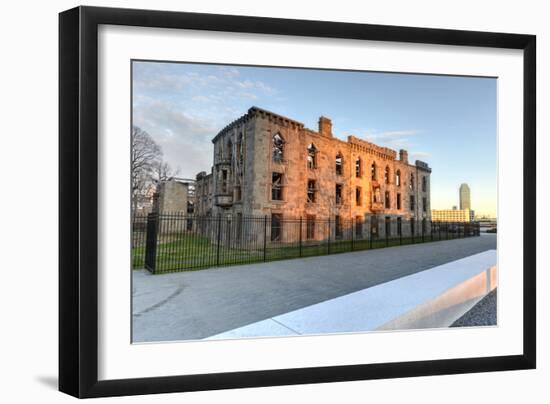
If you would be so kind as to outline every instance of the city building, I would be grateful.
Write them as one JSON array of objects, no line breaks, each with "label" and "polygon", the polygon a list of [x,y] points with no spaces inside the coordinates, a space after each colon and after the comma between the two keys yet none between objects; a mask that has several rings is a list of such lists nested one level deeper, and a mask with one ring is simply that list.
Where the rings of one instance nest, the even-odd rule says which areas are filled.
[{"label": "city building", "polygon": [[333,137],[331,119],[320,116],[317,131],[306,128],[303,123],[253,106],[247,113],[225,127],[212,140],[214,146],[213,165],[210,173],[200,172],[196,177],[196,211],[199,215],[234,217],[268,217],[274,229],[284,219],[302,218],[312,224],[317,220],[329,220],[335,223],[352,222],[360,224],[358,235],[375,234],[379,236],[428,232],[431,218],[430,197],[430,168],[427,163],[418,160],[410,165],[407,150],[395,151],[352,136],[345,141]]},{"label": "city building", "polygon": [[469,209],[448,209],[446,210],[432,210],[431,215],[432,221],[451,222],[470,222],[474,221],[474,211]]},{"label": "city building", "polygon": [[454,222],[471,222],[475,220],[475,211],[471,209],[470,194],[470,187],[464,183],[459,186],[459,202],[460,210],[454,205],[452,209],[440,210],[431,210],[431,217],[433,221]]},{"label": "city building", "polygon": [[470,190],[469,186],[465,183],[464,183],[460,185],[459,192],[459,205],[461,210],[471,210]]}]

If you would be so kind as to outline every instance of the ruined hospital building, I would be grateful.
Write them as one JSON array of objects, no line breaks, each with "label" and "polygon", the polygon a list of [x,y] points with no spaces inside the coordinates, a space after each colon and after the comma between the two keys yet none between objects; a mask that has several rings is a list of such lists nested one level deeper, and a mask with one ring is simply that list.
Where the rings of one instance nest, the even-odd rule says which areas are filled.
[{"label": "ruined hospital building", "polygon": [[338,223],[354,223],[363,236],[410,235],[412,230],[415,234],[430,231],[431,210],[430,205],[430,166],[418,160],[413,164],[409,163],[407,150],[400,150],[398,154],[393,150],[350,136],[344,141],[333,137],[331,119],[320,116],[317,131],[306,128],[303,123],[253,106],[247,113],[224,128],[213,139],[214,151],[212,173],[200,172],[196,178],[196,214],[206,216],[227,215],[238,218],[254,216],[269,217],[272,229],[285,219],[301,218],[309,223],[319,220],[331,220],[338,228]]}]

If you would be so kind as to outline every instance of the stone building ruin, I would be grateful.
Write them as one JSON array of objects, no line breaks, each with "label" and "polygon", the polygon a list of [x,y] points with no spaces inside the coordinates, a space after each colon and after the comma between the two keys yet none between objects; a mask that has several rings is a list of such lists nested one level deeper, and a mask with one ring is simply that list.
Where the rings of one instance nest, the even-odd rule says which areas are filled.
[{"label": "stone building ruin", "polygon": [[[253,106],[247,113],[225,127],[212,140],[214,146],[213,165],[210,173],[200,172],[196,177],[195,214],[201,216],[242,218],[251,217],[267,217],[273,228],[284,219],[299,219],[311,224],[323,219],[336,223],[353,223],[359,237],[429,233],[431,217],[430,198],[430,168],[427,163],[417,160],[411,165],[406,150],[395,151],[352,136],[343,141],[333,136],[331,119],[320,116],[317,131],[306,128],[303,123]],[[307,238],[322,237],[308,230]]]},{"label": "stone building ruin", "polygon": [[152,211],[156,212],[172,214],[179,214],[186,215],[195,214],[195,197],[196,189],[194,180],[178,178],[172,177],[162,181],[157,185],[157,189],[153,197],[153,204]]}]

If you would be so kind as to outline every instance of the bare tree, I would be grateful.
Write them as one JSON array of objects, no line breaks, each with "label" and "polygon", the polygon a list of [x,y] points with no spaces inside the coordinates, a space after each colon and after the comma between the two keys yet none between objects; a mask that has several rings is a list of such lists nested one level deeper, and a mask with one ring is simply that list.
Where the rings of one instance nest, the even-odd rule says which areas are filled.
[{"label": "bare tree", "polygon": [[176,177],[179,173],[179,168],[173,169],[170,164],[160,159],[153,167],[153,180],[158,183],[169,180],[171,178]]},{"label": "bare tree", "polygon": [[132,194],[132,201],[134,212],[137,208],[139,198],[146,192],[150,185],[155,173],[155,167],[162,163],[162,150],[149,134],[136,126],[132,126],[131,164]]}]

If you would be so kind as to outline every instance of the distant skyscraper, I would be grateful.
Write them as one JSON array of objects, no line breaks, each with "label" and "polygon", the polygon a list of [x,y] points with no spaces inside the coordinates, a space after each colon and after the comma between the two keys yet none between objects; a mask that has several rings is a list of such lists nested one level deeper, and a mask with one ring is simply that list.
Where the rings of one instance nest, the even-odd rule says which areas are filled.
[{"label": "distant skyscraper", "polygon": [[459,199],[460,210],[469,209],[471,209],[470,190],[469,186],[464,183],[460,185],[459,192]]}]

